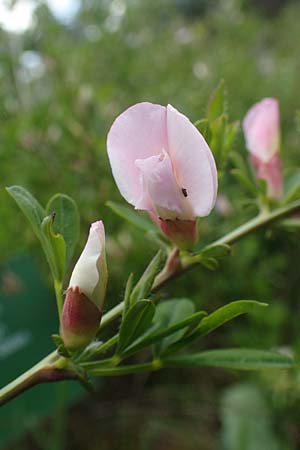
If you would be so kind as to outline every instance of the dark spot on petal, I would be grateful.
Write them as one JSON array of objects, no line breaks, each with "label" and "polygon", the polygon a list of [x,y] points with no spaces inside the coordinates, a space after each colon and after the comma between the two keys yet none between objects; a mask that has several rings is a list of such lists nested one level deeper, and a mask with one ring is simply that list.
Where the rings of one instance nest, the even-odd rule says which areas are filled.
[{"label": "dark spot on petal", "polygon": [[186,197],[188,196],[187,190],[184,188],[182,188],[182,192],[185,198]]}]

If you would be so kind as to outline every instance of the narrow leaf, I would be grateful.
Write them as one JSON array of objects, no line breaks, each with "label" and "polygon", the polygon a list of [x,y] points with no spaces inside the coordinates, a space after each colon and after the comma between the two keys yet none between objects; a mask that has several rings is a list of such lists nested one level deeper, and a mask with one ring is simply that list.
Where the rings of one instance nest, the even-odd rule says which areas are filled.
[{"label": "narrow leaf", "polygon": [[230,349],[212,350],[194,354],[171,357],[163,359],[163,363],[171,367],[191,367],[200,366],[221,367],[229,369],[246,370],[277,369],[284,369],[291,368],[295,365],[293,359],[285,355],[272,351],[261,350],[245,348],[246,349]]},{"label": "narrow leaf", "polygon": [[217,259],[225,257],[229,255],[231,250],[230,246],[226,244],[216,244],[214,245],[210,245],[206,247],[202,250],[200,254],[206,257],[217,258]]},{"label": "narrow leaf", "polygon": [[211,122],[218,118],[221,115],[225,112],[225,84],[224,80],[221,80],[219,84],[215,90],[212,94],[209,101],[207,111],[207,119]]},{"label": "narrow leaf", "polygon": [[44,238],[42,245],[48,261],[53,273],[55,279],[62,281],[64,276],[65,268],[66,251],[66,247],[64,239],[62,235],[54,233],[52,227],[55,216],[53,214],[46,217],[43,221],[41,227],[42,234]]},{"label": "narrow leaf", "polygon": [[199,260],[200,264],[207,268],[208,269],[212,271],[216,270],[219,266],[219,263],[215,258],[202,256],[201,257]]},{"label": "narrow leaf", "polygon": [[296,199],[300,196],[300,171],[297,171],[297,172],[290,176],[285,178],[285,191],[284,204],[287,204]]},{"label": "narrow leaf", "polygon": [[141,299],[147,298],[149,295],[155,278],[161,269],[162,265],[165,260],[165,254],[163,251],[159,250],[150,263],[143,274],[131,293],[130,300],[130,304],[134,304],[136,302]]},{"label": "narrow leaf", "polygon": [[[195,308],[194,304],[191,300],[184,298],[180,299],[174,299],[166,301],[161,303],[157,306],[156,311],[154,318],[154,323],[159,325],[166,330],[175,325],[179,321],[181,321],[194,313]],[[184,335],[187,328],[184,327],[164,338],[156,345],[154,350],[155,354],[159,354],[166,348],[178,340]]]},{"label": "narrow leaf", "polygon": [[120,354],[133,342],[148,329],[151,325],[152,321],[155,311],[155,307],[152,301],[146,300],[141,300],[130,308],[124,317],[122,321],[119,333],[119,343],[117,353]]},{"label": "narrow leaf", "polygon": [[[168,328],[164,328],[161,323],[153,323],[149,330],[133,343],[126,351],[126,355],[135,353],[139,350],[159,341],[164,338],[171,335],[180,330],[182,331],[182,334],[177,334],[174,341],[179,339],[186,331],[190,327],[199,323],[207,314],[205,311],[199,311],[187,317],[187,318],[175,323]],[[166,344],[170,345],[170,342]],[[165,349],[167,346],[165,344]]]},{"label": "narrow leaf", "polygon": [[210,125],[208,119],[203,119],[196,121],[195,124],[194,124],[203,136],[208,144],[210,143],[211,138],[211,134]]},{"label": "narrow leaf", "polygon": [[128,278],[126,285],[124,297],[124,307],[123,314],[124,316],[127,312],[130,306],[130,297],[132,292],[133,286],[133,273],[131,273]]},{"label": "narrow leaf", "polygon": [[229,321],[243,314],[251,312],[267,306],[267,304],[255,301],[249,300],[241,300],[232,302],[218,309],[204,318],[200,323],[199,326],[181,340],[168,349],[168,353],[177,351],[185,347],[199,338],[208,334],[217,328],[223,325]]},{"label": "narrow leaf", "polygon": [[226,127],[225,135],[224,148],[225,153],[230,153],[232,149],[237,136],[240,129],[240,125],[239,121],[235,121],[227,124]]},{"label": "narrow leaf", "polygon": [[243,314],[247,313],[263,308],[267,307],[267,304],[251,300],[241,300],[232,302],[218,309],[204,318],[197,329],[194,331],[197,336],[204,336],[208,334],[215,329],[221,326],[227,322]]},{"label": "narrow leaf", "polygon": [[243,172],[239,169],[235,169],[237,168],[231,170],[231,174],[238,180],[240,184],[242,184],[245,189],[251,194],[255,196],[257,196],[258,192],[258,188],[257,187],[249,177]]},{"label": "narrow leaf", "polygon": [[12,186],[5,189],[11,195],[18,205],[19,207],[30,223],[34,232],[40,241],[42,239],[41,232],[41,224],[46,214],[45,210],[43,208],[35,198],[24,188],[20,186]]},{"label": "narrow leaf", "polygon": [[55,194],[49,201],[46,208],[46,211],[48,215],[55,213],[55,219],[53,223],[53,232],[62,235],[66,244],[66,268],[69,266],[79,237],[80,226],[78,209],[74,200],[70,197],[64,194]]},{"label": "narrow leaf", "polygon": [[159,229],[149,220],[140,213],[135,212],[132,208],[123,205],[109,200],[106,204],[112,211],[135,226],[145,231],[150,232],[159,233]]}]

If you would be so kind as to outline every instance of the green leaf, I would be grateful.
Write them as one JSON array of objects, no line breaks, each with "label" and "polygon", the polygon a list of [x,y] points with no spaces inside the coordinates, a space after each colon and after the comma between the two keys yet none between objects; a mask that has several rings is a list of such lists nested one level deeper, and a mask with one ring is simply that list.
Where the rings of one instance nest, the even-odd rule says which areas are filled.
[{"label": "green leaf", "polygon": [[211,138],[211,134],[210,125],[208,119],[203,119],[196,121],[195,124],[194,124],[203,136],[208,144],[210,143]]},{"label": "green leaf", "polygon": [[163,361],[167,366],[176,367],[190,367],[201,366],[220,367],[229,369],[246,370],[277,369],[284,369],[291,368],[295,365],[293,359],[285,355],[272,351],[261,350],[245,348],[246,349],[237,349],[225,349],[211,350],[204,352],[186,355],[171,357],[164,359]]},{"label": "green leaf", "polygon": [[297,171],[290,176],[289,177],[285,177],[285,191],[284,204],[287,204],[296,199],[300,197],[300,171],[297,170]]},{"label": "green leaf", "polygon": [[240,315],[264,308],[268,305],[266,304],[251,300],[241,300],[232,302],[218,309],[204,318],[200,323],[199,326],[177,343],[174,344],[168,351],[173,352],[183,348],[193,342],[197,339],[208,334],[217,328],[221,326]]},{"label": "green leaf", "polygon": [[257,196],[258,192],[258,188],[248,176],[243,172],[239,169],[236,168],[231,170],[231,173],[247,191],[251,194],[255,196]]},{"label": "green leaf", "polygon": [[206,247],[198,254],[193,257],[198,260],[201,265],[202,263],[202,265],[210,270],[216,270],[219,266],[219,262],[218,260],[225,257],[229,255],[231,250],[229,245],[225,244],[218,244],[214,245],[211,245]]},{"label": "green leaf", "polygon": [[[163,302],[158,305],[156,309],[155,315],[153,320],[154,324],[158,324],[161,328],[167,331],[171,328],[171,332],[166,334],[166,337],[161,339],[156,345],[154,349],[154,354],[158,355],[168,347],[172,344],[178,340],[185,334],[187,327],[185,326],[182,327],[182,321],[190,316],[194,313],[195,308],[194,304],[191,300],[184,298],[180,299],[174,299]],[[178,321],[180,325],[178,329]]]},{"label": "green leaf", "polygon": [[45,253],[55,279],[61,281],[63,280],[64,275],[65,271],[66,251],[66,245],[63,236],[59,234],[55,234],[52,228],[55,217],[55,215],[53,214],[44,218],[41,227],[42,233],[44,237],[42,244]]},{"label": "green leaf", "polygon": [[217,259],[225,257],[229,255],[231,251],[231,249],[229,245],[225,244],[213,244],[215,245],[210,245],[206,247],[201,251],[200,255],[211,258],[217,258]]},{"label": "green leaf", "polygon": [[217,259],[210,257],[206,257],[204,256],[199,259],[200,264],[204,266],[206,268],[212,271],[214,271],[219,267],[219,263]]},{"label": "green leaf", "polygon": [[212,136],[210,142],[210,146],[218,165],[223,167],[224,163],[224,155],[223,151],[224,147],[224,143],[226,127],[227,120],[225,115],[223,114],[215,120],[210,125]]},{"label": "green leaf", "polygon": [[280,225],[285,227],[288,228],[292,229],[296,229],[300,228],[300,217],[296,218],[294,218],[286,219],[280,222]]},{"label": "green leaf", "polygon": [[40,241],[41,239],[42,241],[41,224],[46,214],[45,210],[43,208],[35,198],[24,188],[20,186],[12,186],[5,189],[11,195],[18,205],[19,207],[30,223],[34,232]]},{"label": "green leaf", "polygon": [[60,335],[54,334],[51,335],[52,339],[57,348],[59,355],[69,358],[70,357],[70,353],[67,348],[66,348],[64,343],[63,340]]},{"label": "green leaf", "polygon": [[135,212],[132,208],[123,205],[109,200],[106,204],[112,211],[138,228],[148,232],[159,233],[159,228],[156,226],[149,220],[140,213]]},{"label": "green leaf", "polygon": [[47,213],[35,198],[25,189],[19,186],[12,186],[7,189],[8,193],[12,196],[22,211],[29,221],[37,237],[40,241],[50,267],[53,277],[57,280],[62,281],[65,267],[65,243],[63,237],[60,235],[53,233],[52,228],[54,215],[46,215]]},{"label": "green leaf", "polygon": [[230,153],[232,149],[237,136],[240,129],[240,125],[239,121],[234,121],[236,122],[227,123],[225,132],[224,145],[223,145],[225,154],[229,154]]},{"label": "green leaf", "polygon": [[247,313],[263,308],[267,307],[267,304],[251,300],[238,300],[230,303],[218,309],[203,319],[199,326],[195,331],[195,335],[200,336],[204,336],[208,334],[212,331],[221,326],[227,322],[243,314]]},{"label": "green leaf", "polygon": [[215,90],[212,94],[209,101],[207,111],[207,119],[211,122],[212,122],[225,112],[225,84],[224,80],[221,80],[219,84]]},{"label": "green leaf", "polygon": [[[180,330],[184,329],[183,335],[188,328],[199,323],[207,314],[205,311],[200,311],[191,315],[180,321],[175,323],[168,328],[165,328],[162,323],[157,322],[152,325],[146,333],[140,336],[126,351],[126,356],[130,355],[137,352],[137,351],[165,338]],[[176,340],[182,336],[178,335],[177,334]],[[167,344],[170,345],[170,343]]]},{"label": "green leaf", "polygon": [[128,311],[125,315],[122,321],[119,333],[119,342],[117,352],[117,354],[121,354],[125,349],[141,335],[150,327],[155,311],[155,307],[153,303],[149,300],[141,300],[133,305]]},{"label": "green leaf", "polygon": [[130,306],[130,297],[132,292],[133,286],[133,273],[131,273],[128,278],[126,285],[124,297],[124,306],[123,315],[125,315],[128,310]]},{"label": "green leaf", "polygon": [[64,194],[55,194],[49,201],[46,208],[47,215],[55,213],[55,219],[53,223],[53,229],[54,233],[62,235],[66,244],[66,268],[68,268],[70,263],[77,243],[79,238],[80,225],[78,209],[74,200],[70,197]]},{"label": "green leaf", "polygon": [[165,253],[161,250],[159,250],[150,263],[143,274],[131,293],[130,300],[130,304],[134,304],[136,302],[141,299],[147,298],[150,294],[153,283],[156,276],[160,271],[165,260]]}]

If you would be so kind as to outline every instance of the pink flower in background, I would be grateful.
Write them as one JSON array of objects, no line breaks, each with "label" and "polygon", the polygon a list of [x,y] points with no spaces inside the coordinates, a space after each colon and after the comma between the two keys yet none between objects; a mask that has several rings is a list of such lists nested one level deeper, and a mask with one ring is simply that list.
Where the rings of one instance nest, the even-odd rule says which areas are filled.
[{"label": "pink flower in background", "polygon": [[61,334],[65,344],[69,348],[75,350],[85,346],[93,339],[97,332],[100,323],[107,282],[107,272],[105,248],[105,233],[102,221],[98,221],[91,225],[88,239],[84,249],[73,270],[69,284],[63,308],[61,323]]},{"label": "pink flower in background", "polygon": [[247,147],[251,155],[251,160],[256,170],[257,179],[263,179],[267,182],[269,198],[278,199],[282,196],[283,188],[281,160],[279,155],[280,139],[280,117],[278,101],[273,98],[266,98],[261,101],[253,105],[244,118],[243,125],[244,133]]},{"label": "pink flower in background", "polygon": [[197,238],[197,230],[195,218],[206,216],[210,213],[216,201],[217,187],[217,172],[213,156],[204,138],[187,117],[180,113],[170,105],[165,106],[144,102],[130,107],[115,120],[109,132],[107,142],[108,154],[114,178],[123,197],[137,209],[148,211],[154,221],[159,224],[164,233],[180,247],[187,247],[193,244]]}]

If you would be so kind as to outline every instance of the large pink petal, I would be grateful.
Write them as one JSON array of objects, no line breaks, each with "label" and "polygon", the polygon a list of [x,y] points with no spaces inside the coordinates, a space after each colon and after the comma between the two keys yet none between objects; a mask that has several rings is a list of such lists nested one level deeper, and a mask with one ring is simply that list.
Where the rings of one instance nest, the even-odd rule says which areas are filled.
[{"label": "large pink petal", "polygon": [[267,162],[279,151],[280,131],[280,118],[278,101],[273,98],[266,98],[252,106],[246,115],[243,122],[243,126],[247,147],[251,153],[262,161]]},{"label": "large pink petal", "polygon": [[178,184],[186,190],[188,200],[193,210],[194,216],[205,216],[209,214],[215,203],[217,192],[217,172],[214,159],[208,145],[203,137],[200,133],[187,117],[180,113],[170,105],[167,105],[167,112],[168,151],[172,161]]},{"label": "large pink petal", "polygon": [[140,172],[135,164],[135,160],[147,158],[161,153],[162,149],[167,147],[166,120],[166,108],[160,105],[144,102],[135,105],[129,108],[118,117],[113,123],[108,135],[107,142],[108,154],[114,178],[121,193],[128,202],[134,205],[138,201],[142,194],[142,186],[140,182]]},{"label": "large pink petal", "polygon": [[[182,190],[177,183],[173,170],[172,163],[167,152],[163,151],[160,155],[152,156],[152,157],[136,161],[136,165],[140,170],[142,175],[144,192],[140,200],[136,205],[136,209],[144,209],[154,211],[163,219],[193,219],[193,215],[191,207]],[[150,210],[149,204],[153,205]]]}]

